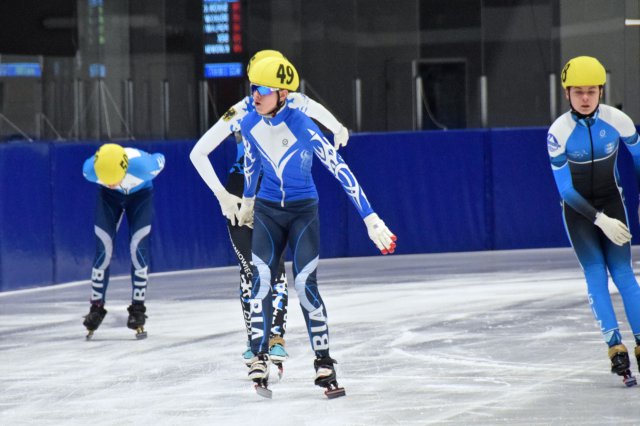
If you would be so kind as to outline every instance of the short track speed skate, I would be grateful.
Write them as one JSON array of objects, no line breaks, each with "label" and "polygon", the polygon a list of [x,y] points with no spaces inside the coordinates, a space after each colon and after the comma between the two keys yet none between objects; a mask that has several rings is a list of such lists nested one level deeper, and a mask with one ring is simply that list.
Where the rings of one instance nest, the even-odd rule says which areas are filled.
[{"label": "short track speed skate", "polygon": [[145,305],[141,304],[133,304],[128,307],[129,316],[127,323],[127,327],[131,329],[136,331],[135,337],[139,340],[147,338],[147,333],[144,329],[144,325],[146,321],[147,316],[145,315],[146,311]]},{"label": "short track speed skate", "polygon": [[314,361],[314,367],[316,371],[316,375],[314,383],[318,386],[325,388],[325,394],[329,400],[347,395],[345,389],[339,386],[336,379],[336,375],[334,365],[338,362],[327,356],[326,357],[318,358]]},{"label": "short track speed skate", "polygon": [[248,376],[254,383],[254,387],[258,395],[270,399],[272,398],[272,391],[268,388],[268,384],[270,361],[268,354],[262,352],[253,357],[249,370]]},{"label": "short track speed skate", "polygon": [[284,339],[280,336],[275,336],[270,339],[270,344],[269,357],[274,366],[276,366],[278,370],[278,376],[280,380],[283,377],[284,371],[283,363],[288,357],[288,355],[284,348]]},{"label": "short track speed skate", "polygon": [[611,372],[620,376],[623,377],[623,382],[627,387],[631,387],[637,385],[637,381],[630,371],[630,362],[627,348],[622,343],[609,348],[608,354],[611,361]]},{"label": "short track speed skate", "polygon": [[104,318],[107,312],[102,305],[92,304],[89,312],[84,318],[83,324],[86,328],[88,332],[86,336],[86,340],[91,340],[93,336],[94,331],[97,330]]}]

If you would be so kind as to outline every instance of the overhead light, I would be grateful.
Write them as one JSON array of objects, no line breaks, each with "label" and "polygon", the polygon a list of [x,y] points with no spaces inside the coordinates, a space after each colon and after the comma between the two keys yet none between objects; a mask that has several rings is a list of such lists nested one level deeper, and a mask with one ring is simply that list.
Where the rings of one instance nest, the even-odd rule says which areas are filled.
[{"label": "overhead light", "polygon": [[625,26],[640,26],[640,19],[625,19]]}]

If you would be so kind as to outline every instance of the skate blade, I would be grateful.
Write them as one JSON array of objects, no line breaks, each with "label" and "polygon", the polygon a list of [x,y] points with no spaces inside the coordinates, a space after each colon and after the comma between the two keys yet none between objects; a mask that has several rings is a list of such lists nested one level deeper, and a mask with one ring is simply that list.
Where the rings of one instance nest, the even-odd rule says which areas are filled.
[{"label": "skate blade", "polygon": [[137,340],[147,339],[147,332],[141,327],[137,329],[136,330],[136,334],[135,336]]},{"label": "skate blade", "polygon": [[268,389],[266,384],[260,384],[256,383],[255,386],[256,393],[260,396],[268,399],[272,399],[272,390]]},{"label": "skate blade", "polygon": [[277,363],[281,363],[287,359],[287,358],[285,355],[284,357],[280,356],[274,356],[270,355],[270,357],[271,361],[275,364]]},{"label": "skate blade", "polygon": [[346,396],[346,392],[344,388],[338,387],[334,387],[336,388],[329,388],[325,391],[325,395],[326,395],[328,399],[334,399],[339,397]]},{"label": "skate blade", "polygon": [[623,383],[628,387],[632,387],[637,385],[637,380],[634,376],[630,375],[623,377]]},{"label": "skate blade", "polygon": [[85,340],[90,341],[88,340],[92,340],[92,339],[94,332],[93,330],[89,330],[87,335],[85,336]]},{"label": "skate blade", "polygon": [[273,366],[274,364],[276,366],[278,370],[277,375],[278,375],[278,379],[281,380],[284,374],[284,370],[283,365],[281,362],[273,362]]}]

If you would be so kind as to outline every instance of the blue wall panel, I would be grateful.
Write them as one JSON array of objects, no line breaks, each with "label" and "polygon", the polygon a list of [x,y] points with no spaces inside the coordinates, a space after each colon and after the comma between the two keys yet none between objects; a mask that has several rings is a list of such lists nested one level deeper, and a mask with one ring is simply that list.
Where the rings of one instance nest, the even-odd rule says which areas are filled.
[{"label": "blue wall panel", "polygon": [[492,205],[494,229],[494,249],[551,247],[568,245],[562,220],[560,198],[554,181],[546,148],[546,139],[547,129],[494,130],[490,132],[490,141],[492,164]]},{"label": "blue wall panel", "polygon": [[52,222],[52,185],[50,161],[50,145],[46,143],[16,143],[0,144],[0,229],[0,260],[0,290],[51,284],[54,262],[52,255],[53,243],[51,228]]},{"label": "blue wall panel", "polygon": [[[359,180],[375,210],[398,237],[397,254],[568,246],[562,222],[559,200],[546,153],[546,128],[521,129],[421,132],[353,135],[341,154]],[[97,186],[82,178],[82,164],[99,146],[98,142],[0,143],[0,291],[77,280],[89,280],[95,247],[93,225]],[[155,213],[151,237],[151,272],[233,265],[234,261],[225,224],[217,200],[195,171],[188,157],[195,140],[178,141],[133,141],[125,145],[166,155],[166,168],[155,181]],[[320,196],[321,258],[374,255],[379,252],[368,238],[364,224],[338,182],[319,161],[315,161],[313,172]],[[637,222],[637,190],[632,161],[626,149],[621,148],[619,167],[635,243],[640,241],[640,227]],[[112,266],[113,275],[129,273],[128,227],[125,220],[118,234]],[[210,155],[217,173],[225,177],[236,156],[236,142],[230,138]]]},{"label": "blue wall panel", "polygon": [[[348,163],[358,178],[375,210],[388,226],[398,237],[398,253],[405,253],[480,250],[485,248],[484,173],[484,132],[451,131],[447,132],[431,132],[359,135],[353,138],[348,147]],[[367,236],[366,228],[352,206],[349,207],[349,255],[356,256],[372,255],[378,252]]]}]

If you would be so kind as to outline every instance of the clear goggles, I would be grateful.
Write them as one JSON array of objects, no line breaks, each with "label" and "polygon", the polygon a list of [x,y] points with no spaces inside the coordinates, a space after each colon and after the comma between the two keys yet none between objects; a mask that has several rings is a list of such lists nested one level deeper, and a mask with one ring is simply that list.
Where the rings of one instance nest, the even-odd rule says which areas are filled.
[{"label": "clear goggles", "polygon": [[265,86],[256,85],[252,84],[251,87],[251,92],[252,94],[256,92],[257,91],[260,95],[264,96],[277,91],[282,90],[278,88],[273,88]]}]

